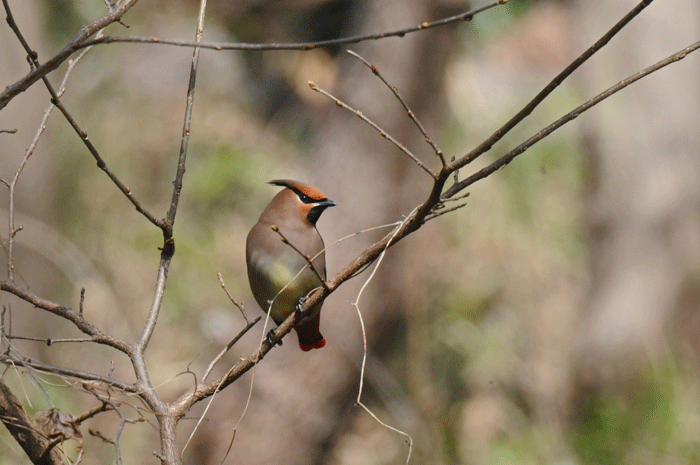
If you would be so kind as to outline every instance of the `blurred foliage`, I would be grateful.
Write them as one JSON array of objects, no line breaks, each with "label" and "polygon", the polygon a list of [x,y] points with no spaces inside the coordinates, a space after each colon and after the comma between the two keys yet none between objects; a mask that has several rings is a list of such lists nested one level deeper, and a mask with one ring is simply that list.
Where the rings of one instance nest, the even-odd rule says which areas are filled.
[{"label": "blurred foliage", "polygon": [[671,463],[696,463],[700,457],[700,444],[689,436],[690,431],[697,429],[697,422],[700,418],[698,410],[698,400],[695,394],[687,395],[697,387],[688,384],[686,377],[673,367],[656,367],[637,382],[637,387],[626,393],[602,392],[591,392],[589,397],[582,400],[572,434],[572,439],[575,449],[583,463],[604,465],[623,464],[645,464],[666,463],[670,459]]}]

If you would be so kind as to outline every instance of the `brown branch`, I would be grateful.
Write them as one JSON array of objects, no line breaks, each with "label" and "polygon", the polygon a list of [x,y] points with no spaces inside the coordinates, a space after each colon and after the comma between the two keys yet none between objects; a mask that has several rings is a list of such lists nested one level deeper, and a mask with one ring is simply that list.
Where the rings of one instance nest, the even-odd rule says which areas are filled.
[{"label": "brown branch", "polygon": [[33,305],[72,322],[77,328],[85,334],[91,336],[91,341],[112,347],[126,354],[130,354],[133,348],[124,341],[116,337],[104,333],[98,328],[90,323],[79,313],[68,307],[65,307],[37,296],[34,294],[21,288],[13,283],[5,281],[0,281],[0,290],[8,292]]},{"label": "brown branch", "polygon": [[63,462],[58,452],[52,448],[51,441],[44,436],[34,423],[19,401],[1,377],[0,378],[0,420],[5,426],[33,463],[37,465],[61,465]]},{"label": "brown branch", "polygon": [[75,421],[78,425],[91,418],[92,418],[98,414],[104,412],[108,411],[113,408],[110,404],[101,399],[100,400],[103,404],[99,406],[92,409],[78,417]]},{"label": "brown branch", "polygon": [[[163,222],[147,211],[133,195],[131,191],[116,175],[107,165],[95,147],[89,139],[87,132],[82,129],[63,104],[60,99],[60,94],[64,93],[65,88],[63,88],[57,93],[45,74],[41,78],[51,97],[51,103],[59,109],[96,161],[99,168],[105,172],[112,181],[134,206],[138,212],[145,216],[150,222],[162,229],[164,228]],[[15,21],[9,6],[6,0],[2,0],[4,6],[7,14],[7,22],[24,48],[34,69],[38,69],[41,65],[38,59],[38,54],[32,49],[24,38]],[[87,47],[83,52],[79,58],[81,58],[91,47]],[[66,73],[66,78],[72,68],[72,65]],[[98,36],[102,31],[101,29],[97,31]]]},{"label": "brown branch", "polygon": [[0,356],[0,364],[20,366],[30,368],[44,373],[56,375],[83,381],[89,381],[101,383],[127,393],[138,394],[139,392],[136,386],[111,378],[111,376],[104,376],[93,373],[47,364],[24,358],[15,358],[4,354]]},{"label": "brown branch", "polygon": [[236,301],[226,287],[221,273],[217,273],[217,277],[223,289],[230,300],[240,311],[246,323],[250,323],[245,312],[244,306],[243,302],[239,303]]},{"label": "brown branch", "polygon": [[633,9],[626,15],[612,28],[560,73],[539,93],[524,107],[520,111],[482,143],[467,154],[448,165],[451,171],[455,171],[465,166],[486,152],[520,122],[524,119],[555,89],[570,75],[586,61],[604,46],[635,17],[654,0],[643,0]]},{"label": "brown branch", "polygon": [[392,92],[401,104],[407,113],[409,117],[417,127],[426,140],[440,160],[443,166],[445,166],[446,162],[442,151],[429,136],[422,124],[418,119],[400,94],[396,86],[392,86],[381,74],[376,66],[372,64],[355,52],[351,50],[347,50],[347,53],[358,59],[370,69]]},{"label": "brown branch", "polygon": [[313,257],[308,256],[310,255],[305,254],[287,239],[284,235],[280,230],[278,226],[274,225],[270,228],[281,237],[282,242],[290,247],[306,261],[308,266],[311,270],[321,282],[323,287],[327,287],[325,277],[321,275],[314,265],[311,259],[315,259],[320,253]]},{"label": "brown branch", "polygon": [[83,48],[82,44],[90,37],[111,23],[119,21],[126,12],[138,2],[138,0],[124,0],[117,5],[108,14],[92,23],[81,28],[80,32],[60,51],[45,63],[33,69],[25,76],[14,84],[6,87],[0,95],[0,111],[15,97],[29,88],[37,81],[60,66],[64,62],[75,52]]},{"label": "brown branch", "polygon": [[142,43],[188,47],[197,47],[219,51],[226,50],[271,51],[297,50],[304,51],[327,47],[334,47],[374,40],[378,40],[393,37],[402,37],[409,34],[424,30],[443,26],[464,21],[471,21],[475,15],[508,2],[508,0],[498,0],[486,5],[452,16],[429,22],[423,22],[416,26],[407,27],[398,30],[360,35],[343,38],[312,42],[294,43],[228,43],[194,42],[186,40],[170,39],[165,39],[157,37],[129,36],[107,36],[97,39],[86,41],[80,46],[84,47],[101,44],[116,43]]},{"label": "brown branch", "polygon": [[[102,407],[95,409],[94,408],[95,414],[106,410],[109,408],[116,412],[120,419],[117,429],[113,438],[107,438],[97,431],[89,429],[89,433],[94,436],[100,438],[104,441],[113,445],[115,450],[115,458],[117,465],[121,465],[123,463],[121,457],[121,451],[119,441],[121,437],[125,424],[129,423],[133,424],[144,420],[143,416],[137,419],[128,419],[125,414],[121,411],[120,404],[109,398],[104,398],[89,386],[83,385],[85,389],[96,397],[102,403]],[[83,415],[79,418],[82,419]],[[92,413],[92,411],[87,413]]]},{"label": "brown branch", "polygon": [[326,91],[317,86],[314,82],[309,81],[309,85],[311,89],[333,100],[336,104],[338,106],[351,112],[375,129],[380,135],[392,143],[410,158],[416,164],[434,179],[438,176],[419,159],[413,153],[361,112],[353,108]]},{"label": "brown branch", "polygon": [[453,184],[443,195],[444,199],[451,197],[473,183],[485,178],[509,163],[517,156],[524,152],[536,143],[543,139],[565,124],[573,120],[589,109],[640,79],[684,58],[689,54],[699,49],[700,45],[699,41],[660,61],[626,78],[602,92],[549,125],[492,163],[460,182]]},{"label": "brown branch", "polygon": [[80,33],[73,38],[65,47],[45,63],[33,70],[20,80],[6,88],[0,95],[0,110],[6,106],[13,98],[27,89],[43,76],[56,69],[76,51],[94,45],[120,42],[124,43],[146,43],[190,47],[197,47],[215,50],[250,50],[261,51],[284,50],[311,50],[317,48],[335,46],[394,37],[402,37],[407,34],[423,30],[442,26],[462,21],[469,21],[477,14],[507,2],[509,0],[498,0],[486,5],[461,14],[431,22],[424,22],[419,25],[389,32],[383,32],[338,39],[305,43],[271,44],[215,43],[164,39],[156,37],[121,36],[103,37],[99,39],[89,40],[89,37],[113,22],[120,22],[121,18],[138,0],[127,0],[102,18],[82,28]]},{"label": "brown branch", "polygon": [[202,378],[203,383],[206,380],[216,364],[235,344],[241,338],[256,324],[261,320],[262,316],[258,316],[251,322],[247,321],[247,325],[230,341],[210,363]]}]

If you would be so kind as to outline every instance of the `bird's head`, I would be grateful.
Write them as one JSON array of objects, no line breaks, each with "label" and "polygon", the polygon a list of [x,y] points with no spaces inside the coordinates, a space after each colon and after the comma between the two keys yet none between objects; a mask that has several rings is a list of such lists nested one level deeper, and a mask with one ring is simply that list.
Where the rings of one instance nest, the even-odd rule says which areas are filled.
[{"label": "bird's head", "polygon": [[270,207],[283,210],[284,214],[295,214],[302,220],[314,226],[325,209],[337,205],[334,201],[328,199],[322,191],[310,185],[298,181],[286,180],[275,180],[268,182],[270,184],[287,188],[278,193],[270,203]]}]

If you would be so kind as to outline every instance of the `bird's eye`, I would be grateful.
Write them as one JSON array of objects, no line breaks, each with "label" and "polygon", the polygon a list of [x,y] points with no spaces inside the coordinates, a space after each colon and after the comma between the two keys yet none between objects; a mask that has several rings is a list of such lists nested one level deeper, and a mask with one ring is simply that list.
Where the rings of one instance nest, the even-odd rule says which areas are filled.
[{"label": "bird's eye", "polygon": [[299,196],[300,200],[304,203],[310,203],[311,201],[310,196],[309,198],[306,194],[300,193]]}]

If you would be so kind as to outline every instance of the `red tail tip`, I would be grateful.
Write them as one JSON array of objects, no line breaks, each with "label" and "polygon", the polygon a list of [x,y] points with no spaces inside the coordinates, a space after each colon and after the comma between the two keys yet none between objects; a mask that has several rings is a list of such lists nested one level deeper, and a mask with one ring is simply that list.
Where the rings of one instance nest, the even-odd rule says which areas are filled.
[{"label": "red tail tip", "polygon": [[319,349],[325,346],[326,342],[324,338],[323,338],[318,341],[312,344],[301,343],[300,341],[299,345],[301,349],[301,350],[306,352],[311,350],[314,349]]}]

